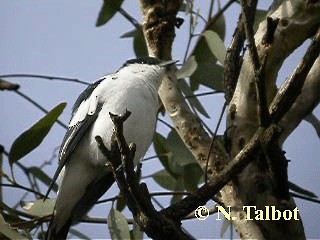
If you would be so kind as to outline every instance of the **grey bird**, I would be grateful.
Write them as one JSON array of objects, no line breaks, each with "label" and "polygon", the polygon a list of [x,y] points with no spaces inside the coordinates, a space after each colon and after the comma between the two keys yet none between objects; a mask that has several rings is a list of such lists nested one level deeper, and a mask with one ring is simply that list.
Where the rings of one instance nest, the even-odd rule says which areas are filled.
[{"label": "grey bird", "polygon": [[90,86],[79,96],[74,105],[71,119],[60,149],[59,158],[59,165],[54,175],[52,183],[47,192],[47,197],[53,185],[61,172],[62,178],[57,197],[53,215],[47,232],[46,239],[66,239],[70,226],[80,221],[95,203],[111,186],[114,182],[114,178],[110,169],[106,167],[107,159],[100,151],[95,140],[95,136],[101,136],[107,148],[110,148],[113,124],[108,113],[121,114],[127,110],[131,112],[131,116],[124,122],[124,136],[127,142],[134,142],[136,146],[136,152],[134,160],[134,165],[144,156],[152,141],[156,125],[157,112],[159,107],[158,96],[158,90],[162,80],[169,66],[177,61],[163,61],[150,57],[141,58],[128,60],[117,72],[105,76]]}]

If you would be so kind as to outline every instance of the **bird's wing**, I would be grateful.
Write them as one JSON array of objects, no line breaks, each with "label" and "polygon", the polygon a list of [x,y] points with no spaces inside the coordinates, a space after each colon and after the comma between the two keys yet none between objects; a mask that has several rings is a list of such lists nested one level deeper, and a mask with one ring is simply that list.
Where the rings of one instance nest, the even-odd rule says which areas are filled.
[{"label": "bird's wing", "polygon": [[98,115],[102,108],[102,104],[98,104],[98,100],[94,95],[92,98],[92,93],[99,84],[101,80],[91,85],[80,95],[75,104],[73,108],[73,116],[71,119],[69,126],[62,143],[59,154],[59,165],[54,175],[47,191],[45,195],[45,199],[46,199],[62,169],[68,161],[70,156],[73,152],[78,144],[89,128],[96,119]]}]

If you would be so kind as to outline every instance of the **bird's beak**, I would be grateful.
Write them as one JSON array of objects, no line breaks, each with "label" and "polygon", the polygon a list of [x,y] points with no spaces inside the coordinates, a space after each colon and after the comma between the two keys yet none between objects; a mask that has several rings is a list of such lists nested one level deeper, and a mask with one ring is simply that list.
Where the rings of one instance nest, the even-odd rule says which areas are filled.
[{"label": "bird's beak", "polygon": [[178,62],[180,60],[167,60],[169,61],[164,61],[159,64],[160,67],[164,67],[172,65]]}]

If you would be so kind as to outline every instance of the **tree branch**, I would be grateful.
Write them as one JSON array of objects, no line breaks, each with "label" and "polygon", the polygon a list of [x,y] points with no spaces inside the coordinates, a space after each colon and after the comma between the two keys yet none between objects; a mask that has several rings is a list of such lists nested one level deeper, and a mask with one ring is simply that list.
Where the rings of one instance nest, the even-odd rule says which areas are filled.
[{"label": "tree branch", "polygon": [[127,203],[129,208],[133,214],[135,220],[143,231],[150,237],[154,239],[191,239],[188,235],[182,231],[178,225],[155,210],[154,206],[152,205],[150,196],[147,187],[144,183],[139,184],[139,179],[136,172],[134,170],[133,162],[135,151],[135,144],[131,144],[128,146],[123,135],[123,123],[129,116],[131,112],[127,112],[122,115],[117,115],[109,114],[114,124],[114,130],[111,142],[111,150],[109,151],[105,146],[101,138],[97,135],[96,140],[101,151],[110,162],[110,165],[117,183],[122,193],[127,199]]},{"label": "tree branch", "polygon": [[51,80],[57,80],[69,82],[73,82],[82,84],[86,85],[89,85],[90,83],[77,79],[73,78],[62,77],[50,76],[46,75],[32,74],[8,74],[4,75],[0,75],[0,78],[37,78]]},{"label": "tree branch", "polygon": [[253,156],[260,146],[274,141],[279,134],[279,128],[272,124],[268,129],[259,128],[255,134],[244,148],[210,183],[206,184],[195,192],[177,203],[159,212],[156,211],[151,202],[150,195],[145,184],[139,184],[137,176],[134,170],[133,161],[135,149],[134,144],[127,145],[123,135],[123,122],[131,114],[127,112],[120,116],[110,114],[112,120],[115,126],[112,138],[111,151],[106,148],[100,137],[96,137],[99,147],[102,152],[110,162],[117,183],[123,194],[127,197],[129,209],[133,212],[134,218],[142,229],[146,232],[148,236],[157,239],[162,239],[165,237],[175,239],[190,239],[180,228],[181,220],[200,205],[204,204],[209,200],[226,184],[237,174],[241,172],[248,163],[254,160]]},{"label": "tree branch", "polygon": [[301,93],[296,100],[289,110],[282,118],[279,123],[279,125],[282,129],[282,133],[279,140],[281,144],[284,142],[291,133],[308,114],[311,113],[314,108],[319,104],[320,100],[320,96],[319,92],[320,86],[320,57],[318,57],[310,70],[309,74],[307,76],[304,84],[302,88]]},{"label": "tree branch", "polygon": [[224,63],[224,81],[225,99],[227,103],[228,105],[234,93],[234,92],[239,74],[240,73],[240,69],[242,62],[240,55],[241,52],[244,44],[245,38],[244,26],[242,23],[242,15],[239,16],[239,17],[237,26],[233,34],[233,38],[230,46],[228,47]]},{"label": "tree branch", "polygon": [[246,167],[251,161],[255,160],[254,155],[259,148],[260,150],[260,145],[275,141],[276,137],[279,137],[280,129],[275,125],[271,125],[268,129],[259,128],[254,135],[242,150],[232,161],[227,164],[223,170],[208,183],[204,185],[200,188],[193,194],[184,198],[184,199],[161,211],[164,214],[168,217],[173,219],[176,221],[180,221],[188,214],[199,206],[204,205],[208,201],[215,195],[230,181]]},{"label": "tree branch", "polygon": [[0,90],[7,90],[12,91],[16,90],[20,88],[20,85],[18,84],[12,83],[2,79],[0,79]]},{"label": "tree branch", "polygon": [[[211,142],[211,139],[201,124],[197,116],[194,115],[185,100],[180,90],[177,85],[177,80],[175,75],[173,72],[163,79],[159,92],[160,97],[176,129],[184,143],[195,157],[195,158],[205,172],[207,156]],[[175,19],[177,12],[180,7],[182,1],[173,1],[165,7],[161,2],[156,1],[152,2],[144,0],[140,0],[141,9],[143,14],[143,28],[148,48],[149,55],[171,60],[171,47],[175,35],[174,28],[174,21],[168,21],[165,19]],[[210,178],[220,171],[228,160],[223,147],[216,142],[215,141],[212,151],[211,150],[208,171],[208,177]],[[173,25],[166,27],[162,25]],[[159,43],[164,40],[164,43]]]},{"label": "tree branch", "polygon": [[[269,103],[276,93],[276,80],[278,72],[283,62],[287,57],[291,53],[309,37],[313,35],[317,29],[320,19],[320,8],[315,3],[313,9],[308,5],[302,1],[295,5],[290,1],[282,1],[266,20],[261,23],[255,36],[255,41],[260,62],[266,55],[264,76],[267,102]],[[257,111],[256,107],[257,103],[256,92],[254,84],[255,72],[252,66],[251,57],[246,52],[236,88],[230,104],[229,114],[230,124],[231,156],[235,156],[239,152],[254,133],[258,126]],[[276,177],[269,174],[268,167],[266,163],[268,156],[256,156],[258,161],[252,163],[238,176],[237,187],[238,199],[235,197],[230,198],[227,194],[223,198],[225,204],[231,203],[239,207],[249,203],[260,208],[270,204],[281,207],[283,206],[279,197],[275,192],[280,186],[276,186],[278,182]],[[235,223],[235,227],[241,234],[243,238],[281,238],[290,236],[299,239],[305,238],[304,233],[303,226],[301,221],[293,221],[287,222],[286,226],[278,224],[272,221],[259,223],[251,222],[244,223],[240,221]],[[286,203],[288,208],[295,206],[294,201],[288,200]],[[271,169],[273,168],[275,163],[271,160]],[[285,170],[284,174],[287,174],[284,165],[280,168]],[[267,233],[272,235],[265,235]]]},{"label": "tree branch", "polygon": [[270,109],[271,117],[274,122],[278,122],[283,116],[290,108],[300,94],[305,81],[308,74],[315,61],[319,57],[320,49],[320,28],[315,36],[315,38],[302,59],[302,60],[290,78],[282,85],[274,99],[270,105]]},{"label": "tree branch", "polygon": [[255,42],[254,35],[253,27],[254,17],[256,10],[257,0],[249,1],[248,5],[244,0],[241,0],[243,21],[244,27],[249,48],[249,55],[253,64],[254,74],[255,81],[254,79],[256,93],[258,118],[259,125],[264,127],[268,126],[269,122],[269,115],[266,97],[266,91],[265,86],[264,75],[265,61],[267,56],[264,56],[262,64],[260,62],[259,56]]}]

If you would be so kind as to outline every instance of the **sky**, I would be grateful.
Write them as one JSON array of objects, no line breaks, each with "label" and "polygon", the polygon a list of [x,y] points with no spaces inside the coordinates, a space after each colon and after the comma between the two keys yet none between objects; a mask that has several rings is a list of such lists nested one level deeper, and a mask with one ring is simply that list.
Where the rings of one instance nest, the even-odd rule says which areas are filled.
[{"label": "sky", "polygon": [[[89,82],[93,82],[102,76],[118,69],[126,60],[134,57],[132,39],[119,39],[122,34],[133,29],[133,26],[118,14],[107,24],[99,28],[95,27],[95,22],[102,4],[102,0],[38,1],[23,1],[1,0],[0,5],[0,27],[1,31],[0,52],[0,75],[18,73],[39,74],[75,78]],[[319,171],[320,167],[319,154],[320,156],[319,139],[310,124],[303,122],[284,144],[287,158],[291,160],[289,164],[289,179],[293,182],[308,189],[319,196],[320,191]],[[43,113],[15,93],[6,91],[0,93],[1,122],[0,127],[0,143],[8,151],[16,137],[31,126],[42,117]],[[31,97],[49,111],[61,102],[67,102],[67,106],[60,118],[63,123],[68,123],[70,117],[72,105],[85,86],[79,84],[28,78],[6,79],[19,84],[21,92]],[[28,166],[38,166],[44,161],[48,161],[56,151],[66,131],[56,123],[47,137],[39,147],[22,160]],[[319,238],[320,205],[296,199],[296,202],[303,220],[306,233],[309,238]],[[205,221],[190,220],[183,224],[190,232],[201,238],[220,237],[221,222],[216,221],[214,217],[210,217]],[[211,117],[205,121],[214,130],[223,102],[223,95],[218,96],[208,96],[201,98]],[[173,47],[173,58],[182,60],[187,42],[187,22],[181,28],[176,30],[177,37]],[[94,238],[100,238],[108,236],[106,225],[98,224],[81,224],[76,227]],[[301,55],[307,45],[304,45],[285,63],[279,75],[279,80],[287,78],[298,63]],[[233,7],[225,13],[227,22],[226,45],[230,43],[238,12],[238,7]],[[137,1],[130,1],[126,0],[123,7],[140,22],[141,16]],[[163,168],[155,159],[143,165],[143,174],[147,176]],[[4,197],[7,204],[15,204],[23,192],[6,189]],[[108,213],[105,207],[110,205],[100,205],[89,214],[93,216],[106,217]],[[57,165],[57,159],[53,158],[53,163],[44,169],[51,177]],[[145,179],[151,191],[163,191],[151,179]],[[158,122],[158,131],[167,134],[169,128]],[[23,183],[22,173],[15,167],[17,179]],[[112,197],[118,192],[114,185],[107,195]],[[199,1],[200,10],[208,8],[203,2]],[[164,205],[169,204],[168,199],[159,198]],[[152,156],[154,152],[152,146],[146,156]],[[313,112],[320,118],[320,111],[319,107]],[[183,13],[179,15],[187,21],[188,17]],[[200,92],[208,90],[201,87]],[[130,217],[129,211],[124,213]],[[34,200],[31,195],[28,200]],[[8,164],[5,168],[8,172]],[[55,197],[52,192],[51,197]]]}]

